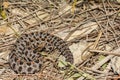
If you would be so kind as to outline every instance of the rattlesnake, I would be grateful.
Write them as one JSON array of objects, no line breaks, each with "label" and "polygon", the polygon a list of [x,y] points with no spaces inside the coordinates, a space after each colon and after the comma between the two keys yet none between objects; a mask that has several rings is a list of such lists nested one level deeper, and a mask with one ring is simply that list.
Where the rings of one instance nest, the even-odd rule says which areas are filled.
[{"label": "rattlesnake", "polygon": [[47,32],[43,31],[35,31],[37,32],[32,32],[23,34],[17,39],[13,47],[12,48],[11,53],[9,55],[9,59],[8,59],[10,67],[15,73],[20,74],[32,74],[38,72],[40,70],[43,63],[42,59],[43,59],[42,55],[39,54],[37,50],[37,48],[39,49],[39,45],[44,44],[43,48],[39,50],[42,50],[43,50],[50,53],[51,52],[55,50],[56,49],[64,56],[66,61],[71,63],[72,65],[74,60],[73,57],[73,56],[66,42],[60,38]]}]

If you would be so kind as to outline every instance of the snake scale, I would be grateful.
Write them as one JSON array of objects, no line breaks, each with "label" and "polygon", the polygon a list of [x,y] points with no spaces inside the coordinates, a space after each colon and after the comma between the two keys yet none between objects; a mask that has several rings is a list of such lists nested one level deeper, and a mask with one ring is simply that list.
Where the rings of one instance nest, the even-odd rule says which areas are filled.
[{"label": "snake scale", "polygon": [[9,61],[8,59],[10,67],[16,74],[33,74],[39,71],[40,71],[41,67],[43,63],[42,59],[42,55],[40,55],[38,49],[37,51],[37,47],[39,49],[39,45],[43,44],[44,43],[45,45],[40,50],[43,50],[50,53],[51,52],[55,50],[56,49],[57,49],[59,53],[60,51],[60,55],[64,56],[66,61],[71,63],[72,64],[74,60],[73,61],[73,56],[66,42],[60,38],[47,32],[43,31],[35,31],[37,32],[32,32],[23,34],[18,38],[13,46],[13,47],[9,55]]}]

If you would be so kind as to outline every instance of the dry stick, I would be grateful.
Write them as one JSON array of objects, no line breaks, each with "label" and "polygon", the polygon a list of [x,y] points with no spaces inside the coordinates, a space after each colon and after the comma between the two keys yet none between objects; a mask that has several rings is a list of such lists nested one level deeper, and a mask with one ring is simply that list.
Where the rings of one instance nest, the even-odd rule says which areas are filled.
[{"label": "dry stick", "polygon": [[[66,36],[65,40],[69,39],[70,36],[82,25],[86,23],[95,20],[94,18],[88,20],[85,20],[80,23],[79,23],[76,25],[75,29],[72,30],[69,34],[70,35]],[[120,12],[119,11],[112,13],[111,14],[103,15],[103,16],[98,17],[96,19],[102,18],[102,17],[111,16],[113,15]],[[87,13],[89,10],[86,11]],[[82,14],[83,12],[79,13]],[[92,9],[90,9],[91,11]],[[84,12],[85,12],[85,11]]]},{"label": "dry stick", "polygon": [[[102,32],[106,37],[106,33],[105,35],[104,30],[98,22],[97,18],[94,16],[95,14],[91,12],[89,12],[91,15],[95,20]],[[106,17],[107,17],[107,16],[106,15]]]},{"label": "dry stick", "polygon": [[[70,9],[66,11],[62,14],[58,15],[53,18],[49,19],[45,21],[41,21],[39,24],[38,22],[34,24],[29,26],[29,28],[39,25],[41,22],[41,24],[49,21],[54,20],[56,19],[70,10]],[[47,29],[49,30],[50,29],[51,31],[51,28]],[[53,29],[53,28],[52,27],[52,29]]]},{"label": "dry stick", "polygon": [[[11,5],[23,5],[32,4],[34,2],[16,2],[14,3],[8,3]],[[34,4],[35,4],[36,3],[34,3]]]},{"label": "dry stick", "polygon": [[[84,24],[90,21],[94,20],[95,19],[91,19],[87,21],[84,20],[83,23],[76,24],[78,25],[76,27],[73,31],[72,29],[72,33],[71,31],[68,36],[66,36],[65,40],[69,39],[69,38],[74,32],[75,31],[80,27],[80,25]],[[51,19],[44,21],[40,22],[43,23],[44,23],[48,21],[56,19],[60,16],[63,14],[60,15],[59,15]],[[99,7],[95,7],[97,8],[89,9],[78,14],[82,14],[89,11],[97,9]],[[114,14],[116,14],[116,12],[113,12],[115,13],[105,15],[103,16],[97,17],[100,18],[107,16],[107,15],[110,16]],[[39,25],[39,23],[37,23],[31,26],[31,27]],[[65,12],[62,14],[66,13],[68,11]]]},{"label": "dry stick", "polygon": [[110,75],[109,72],[111,69],[111,63],[108,63],[108,64],[104,70],[104,73]]},{"label": "dry stick", "polygon": [[90,71],[101,74],[104,74],[104,72],[99,70],[94,69],[94,70],[90,68],[84,67],[86,70]]},{"label": "dry stick", "polygon": [[[115,34],[117,34],[114,28],[112,27],[113,25],[110,24],[109,22],[110,27],[113,29],[113,31],[115,32],[113,33],[114,39],[118,47],[119,47],[117,39],[115,37],[117,36]],[[113,6],[109,3],[109,0],[108,3],[112,7],[113,10],[116,11],[116,10],[113,8]],[[114,18],[113,18],[113,24],[114,24],[115,17],[118,15],[116,14],[116,16],[114,16]],[[115,34],[114,33],[115,33]]]},{"label": "dry stick", "polygon": [[108,0],[107,1],[109,6],[115,11],[116,11],[113,6],[112,6]]},{"label": "dry stick", "polygon": [[[15,22],[23,19],[39,11],[43,10],[45,9],[39,9],[29,14],[28,15],[16,20],[5,23],[0,25],[0,26],[3,25],[4,25]],[[62,14],[58,15],[51,19],[45,20],[47,21],[43,21],[40,23],[44,23],[51,20],[56,19],[62,15],[70,10],[70,9],[66,11]],[[39,25],[38,23],[37,25]]]},{"label": "dry stick", "polygon": [[[102,32],[100,30],[98,37],[96,39],[95,43],[92,45],[95,45],[91,48],[95,49],[97,46],[100,39],[102,35]],[[90,54],[87,56],[88,57],[84,59],[84,58],[81,59],[85,60],[91,57],[93,54]]]},{"label": "dry stick", "polygon": [[[85,19],[83,22],[77,24],[75,29],[70,32],[66,37],[67,38],[63,39],[67,41],[72,34],[80,27],[80,25],[87,23],[87,20],[85,23]],[[84,13],[98,8],[99,7],[97,7],[93,9],[89,9],[78,14],[79,15]]]},{"label": "dry stick", "polygon": [[[115,39],[111,38],[113,39],[109,38],[109,42],[115,41],[113,40]],[[120,39],[120,36],[116,37],[117,41],[118,40]],[[119,32],[118,35],[120,35]],[[103,40],[101,41],[106,41],[104,40]],[[104,44],[104,43],[103,42],[103,44]]]},{"label": "dry stick", "polygon": [[89,20],[85,22],[85,19],[83,22],[79,23],[75,26],[75,29],[74,29],[66,36],[64,40],[68,40],[70,37],[81,25],[86,23],[90,21],[91,20]]},{"label": "dry stick", "polygon": [[8,45],[8,43],[4,45],[0,46],[0,50],[6,49],[7,48],[8,49],[12,47],[13,46],[12,43],[14,42],[10,42]]},{"label": "dry stick", "polygon": [[119,80],[120,79],[120,75],[118,76],[107,76],[107,80]]},{"label": "dry stick", "polygon": [[[112,11],[116,12],[116,8],[115,10],[114,8],[110,3],[108,0],[108,5],[110,5],[110,7],[114,10]],[[113,22],[115,22],[115,18],[116,18],[118,14],[116,14],[112,20],[113,20]],[[113,24],[114,24],[114,23],[113,23]]]},{"label": "dry stick", "polygon": [[81,75],[84,77],[85,77],[91,80],[95,80],[95,78],[91,75],[90,75],[87,73],[81,70],[77,67],[69,63],[68,63],[71,67],[72,68],[76,69],[79,73]]},{"label": "dry stick", "polygon": [[[115,53],[120,53],[120,48],[117,49],[112,52],[114,53],[110,52],[112,53],[109,53],[113,55],[110,55],[105,58],[93,66],[91,69],[96,70],[94,69],[99,69],[103,64],[107,62],[112,58],[115,56],[112,54],[118,55],[118,54]],[[97,51],[95,52],[100,52],[104,53],[109,54],[108,52],[101,51]],[[94,52],[94,51],[93,50],[93,52]],[[120,56],[120,55],[119,55],[119,56]]]},{"label": "dry stick", "polygon": [[[28,15],[16,20],[5,23],[0,25],[1,27],[1,25],[5,25],[11,23],[18,21],[27,17],[30,15],[31,15],[41,10],[42,10],[44,9],[41,9],[37,10],[29,14]],[[89,9],[78,14],[82,14],[89,11],[97,9],[99,7],[95,7],[97,8]],[[119,12],[118,10],[117,12],[111,13],[113,14],[108,14],[103,16],[97,17],[99,18],[107,16],[110,16]],[[60,15],[59,15],[51,19],[41,22],[42,23],[55,19],[56,19],[60,16],[63,14]],[[36,24],[32,26],[38,25],[40,24]],[[68,11],[65,12],[62,14],[66,13]],[[93,18],[92,20],[94,20]],[[78,25],[78,27],[79,27],[79,26]],[[76,27],[76,29],[77,29],[77,28]]]},{"label": "dry stick", "polygon": [[[114,16],[114,18],[113,18],[113,23],[111,24],[110,22],[109,24],[112,29],[114,31],[114,33],[112,32],[113,33],[113,36],[116,43],[119,48],[119,45],[117,39],[116,39],[116,35],[117,34],[113,26],[115,26],[115,25],[111,25],[114,24],[115,17],[117,16],[117,13],[116,16]],[[114,10],[115,11],[115,10]],[[115,33],[115,34],[114,34]]]},{"label": "dry stick", "polygon": [[99,42],[102,35],[102,32],[100,31],[96,41],[95,41],[93,49],[95,49],[97,46],[98,42]]},{"label": "dry stick", "polygon": [[[115,10],[114,8],[110,3],[108,0],[108,6],[109,4],[114,11],[115,12],[116,12],[116,8]],[[111,20],[114,20],[112,21],[115,22],[115,18],[119,15],[117,14],[113,16],[115,17]],[[113,24],[114,24],[114,23],[113,23]]]},{"label": "dry stick", "polygon": [[[116,33],[117,34],[113,26],[110,22],[109,17],[107,15],[108,22],[108,23],[113,31],[114,32],[111,31],[113,34],[114,39],[118,47],[119,47],[116,37]],[[107,14],[106,7],[105,10],[106,14]],[[114,8],[113,10],[115,11]],[[115,33],[115,34],[114,35],[114,33]]]},{"label": "dry stick", "polygon": [[96,50],[92,49],[94,50],[88,50],[91,52],[95,52],[104,54],[111,55],[120,56],[120,54],[118,53],[110,52],[106,51]]},{"label": "dry stick", "polygon": [[[108,56],[107,56],[105,60],[103,60],[99,63],[98,63],[91,68],[92,69],[94,70],[100,68],[100,66],[102,66],[104,62],[105,62],[112,58],[114,56],[112,55]],[[95,18],[95,19],[97,23],[97,19],[93,16],[95,15],[90,14]],[[100,25],[98,24],[101,29],[102,29]]]},{"label": "dry stick", "polygon": [[117,36],[113,33],[116,31],[113,32],[112,30],[111,32],[113,35],[115,41],[117,45],[118,48],[119,46],[117,39]]},{"label": "dry stick", "polygon": [[[108,41],[108,38],[107,33],[108,27],[109,17],[107,16],[106,15],[107,21],[106,25],[108,26],[105,26],[105,34],[104,35],[107,41]],[[102,1],[103,7],[105,11],[105,14],[108,14],[106,10],[106,8],[104,2],[105,1]]]},{"label": "dry stick", "polygon": [[[69,43],[75,42],[77,40],[85,37],[87,34],[83,36],[83,35],[80,34],[78,35],[73,39],[70,40]],[[88,28],[88,27],[96,25],[97,24],[92,24],[94,25],[87,26],[84,28]],[[103,21],[100,22],[100,21],[97,23],[102,23]],[[83,28],[79,30],[85,29]]]},{"label": "dry stick", "polygon": [[41,10],[42,10],[44,9],[39,9],[35,11],[30,13],[29,15],[28,13],[28,15],[16,20],[7,22],[7,23],[0,24],[0,26],[3,25],[9,24],[15,22],[16,22],[25,18],[26,18],[31,15]]},{"label": "dry stick", "polygon": [[50,0],[48,0],[49,3],[53,5],[57,8],[59,8],[54,4],[56,3],[54,3]]},{"label": "dry stick", "polygon": [[[11,23],[21,20],[29,16],[30,15],[31,15],[41,10],[42,10],[44,9],[41,9],[37,10],[29,14],[28,15],[16,20],[5,23],[0,25],[1,27],[1,25],[5,25]],[[56,19],[60,16],[62,15],[62,14],[54,17],[54,18],[44,21],[40,22],[43,23],[48,22],[48,21]],[[98,8],[97,6],[96,8],[87,10],[80,13],[78,14],[83,14],[84,13]],[[105,15],[103,16],[97,17],[100,18],[107,16],[107,15],[110,16],[119,12],[113,12],[115,13]],[[76,26],[76,28],[72,31],[76,31],[77,27],[78,29],[80,25],[83,24],[82,22],[81,24]],[[31,27],[39,25],[41,23],[35,23],[35,24],[31,26]],[[68,11],[64,12],[63,14],[67,12]],[[85,22],[84,23],[89,22],[87,21]],[[95,19],[90,19],[93,20]],[[67,39],[68,39],[68,38],[67,37]]]},{"label": "dry stick", "polygon": [[96,70],[100,68],[103,64],[107,62],[112,58],[115,56],[112,55],[107,56],[105,59],[104,59],[94,65],[91,69]]},{"label": "dry stick", "polygon": [[[93,49],[95,49],[99,41],[102,34],[101,30],[94,44]],[[82,62],[77,65],[77,66],[80,65],[81,68],[82,66],[80,64],[83,63],[82,65],[83,65],[87,62],[84,63],[83,60],[84,61],[87,59],[88,61],[89,57],[90,57],[94,54],[90,54],[86,57],[88,58],[86,58],[82,57],[83,61]],[[91,45],[90,45],[83,51],[87,50],[88,47],[93,46]]]}]

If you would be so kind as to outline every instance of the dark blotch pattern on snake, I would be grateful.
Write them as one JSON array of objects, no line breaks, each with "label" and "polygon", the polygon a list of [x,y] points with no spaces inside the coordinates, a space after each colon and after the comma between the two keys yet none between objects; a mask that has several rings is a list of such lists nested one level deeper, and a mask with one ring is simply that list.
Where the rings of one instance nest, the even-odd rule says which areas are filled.
[{"label": "dark blotch pattern on snake", "polygon": [[43,63],[42,59],[42,55],[40,55],[36,49],[38,48],[39,50],[39,45],[44,44],[42,43],[46,44],[44,46],[44,51],[50,52],[56,49],[60,52],[60,54],[64,56],[67,62],[70,62],[72,64],[74,60],[73,61],[73,56],[66,42],[64,41],[60,38],[49,33],[42,31],[40,32],[34,32],[22,34],[21,37],[19,37],[15,43],[12,49],[10,54],[9,55],[9,64],[11,69],[14,70],[15,73],[20,74],[33,74],[39,71],[40,70]]}]

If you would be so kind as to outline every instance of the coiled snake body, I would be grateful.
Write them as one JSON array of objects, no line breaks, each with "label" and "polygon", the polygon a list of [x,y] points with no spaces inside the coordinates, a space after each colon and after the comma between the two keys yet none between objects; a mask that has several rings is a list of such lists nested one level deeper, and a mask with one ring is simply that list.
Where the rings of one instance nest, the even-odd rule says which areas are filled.
[{"label": "coiled snake body", "polygon": [[10,54],[9,55],[9,64],[11,69],[15,71],[14,72],[18,74],[18,73],[21,74],[32,74],[37,72],[41,69],[41,65],[43,64],[42,60],[42,56],[37,52],[40,52],[35,49],[39,48],[39,44],[40,45],[44,43],[45,43],[44,47],[44,51],[50,52],[56,49],[64,56],[67,62],[73,63],[73,56],[66,42],[64,41],[60,38],[49,33],[43,31],[39,32],[33,32],[25,34],[22,34],[20,38],[18,39],[17,40],[14,45]]}]

